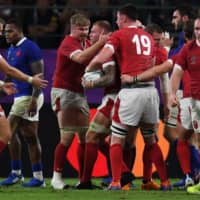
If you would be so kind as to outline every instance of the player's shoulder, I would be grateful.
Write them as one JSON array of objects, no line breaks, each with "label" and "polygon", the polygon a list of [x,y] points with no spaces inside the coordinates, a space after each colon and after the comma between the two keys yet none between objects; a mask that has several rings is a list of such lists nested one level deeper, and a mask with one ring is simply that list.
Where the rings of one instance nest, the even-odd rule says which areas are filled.
[{"label": "player's shoulder", "polygon": [[26,38],[26,40],[24,42],[24,46],[28,48],[38,48],[39,50],[39,48],[38,44],[34,41],[28,38]]},{"label": "player's shoulder", "polygon": [[185,48],[189,50],[191,50],[195,45],[196,47],[196,40],[194,39],[190,41],[185,44],[184,47]]}]

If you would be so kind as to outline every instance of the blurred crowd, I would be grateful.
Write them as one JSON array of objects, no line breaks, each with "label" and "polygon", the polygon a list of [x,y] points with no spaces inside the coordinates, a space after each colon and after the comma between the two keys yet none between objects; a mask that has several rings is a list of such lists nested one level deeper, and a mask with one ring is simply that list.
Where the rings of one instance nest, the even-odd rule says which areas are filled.
[{"label": "blurred crowd", "polygon": [[[78,11],[88,15],[92,22],[103,19],[107,20],[113,24],[113,28],[116,28],[115,23],[115,12],[117,7],[122,4],[129,2],[131,2],[138,6],[141,11],[141,21],[145,24],[152,23],[156,23],[162,27],[167,30],[171,30],[171,21],[170,17],[174,6],[188,2],[187,0],[175,0],[173,1],[167,0],[109,0],[0,0],[0,17],[7,19],[14,18],[18,18],[22,20],[24,28],[24,33],[39,44],[41,48],[56,48],[65,34],[69,33],[69,19],[72,15]],[[200,5],[200,1],[191,0],[189,4],[196,8]]]}]

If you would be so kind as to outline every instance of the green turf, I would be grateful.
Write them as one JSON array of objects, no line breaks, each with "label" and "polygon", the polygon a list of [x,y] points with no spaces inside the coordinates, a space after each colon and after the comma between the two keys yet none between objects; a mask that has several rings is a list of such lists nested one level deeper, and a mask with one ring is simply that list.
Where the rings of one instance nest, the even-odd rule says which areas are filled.
[{"label": "green turf", "polygon": [[[134,181],[136,188],[129,191],[116,191],[94,190],[77,190],[69,189],[62,191],[57,191],[53,190],[50,186],[50,180],[46,179],[47,184],[46,188],[37,188],[31,189],[27,188],[23,188],[19,185],[15,185],[10,187],[0,187],[0,200],[135,200],[180,200],[193,200],[197,199],[199,200],[200,196],[198,195],[189,195],[184,191],[173,190],[171,191],[141,191],[140,186],[141,180],[139,179]],[[67,183],[71,185],[75,184],[77,180],[73,179],[67,179]],[[94,183],[99,185],[100,180],[95,178]]]}]

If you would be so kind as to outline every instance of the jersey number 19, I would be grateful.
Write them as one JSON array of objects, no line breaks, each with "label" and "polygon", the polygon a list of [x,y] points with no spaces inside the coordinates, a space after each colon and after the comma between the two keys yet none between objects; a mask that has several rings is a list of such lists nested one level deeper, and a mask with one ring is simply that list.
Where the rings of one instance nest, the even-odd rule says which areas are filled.
[{"label": "jersey number 19", "polygon": [[145,35],[141,35],[135,34],[133,38],[132,37],[132,42],[134,43],[136,47],[136,51],[137,55],[150,55],[151,49],[151,43],[149,38]]}]

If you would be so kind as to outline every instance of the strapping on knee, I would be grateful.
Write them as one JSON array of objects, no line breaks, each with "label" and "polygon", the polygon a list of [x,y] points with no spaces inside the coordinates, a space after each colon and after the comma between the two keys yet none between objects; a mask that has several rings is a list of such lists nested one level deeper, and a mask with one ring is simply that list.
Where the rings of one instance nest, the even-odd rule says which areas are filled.
[{"label": "strapping on knee", "polygon": [[79,133],[86,132],[88,128],[88,126],[78,126],[80,127],[76,126],[70,126],[61,128],[60,129],[61,134],[70,134]]},{"label": "strapping on knee", "polygon": [[151,137],[151,136],[156,134],[156,130],[153,128],[147,128],[149,129],[145,128],[141,128],[141,132],[144,138],[145,137]]},{"label": "strapping on knee", "polygon": [[109,134],[111,132],[110,128],[108,128],[103,125],[99,124],[95,122],[91,122],[89,127],[89,131],[96,132],[96,133],[100,133]]}]

